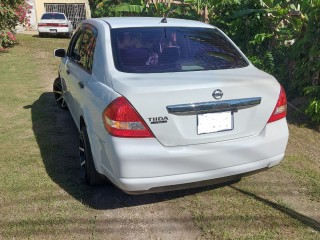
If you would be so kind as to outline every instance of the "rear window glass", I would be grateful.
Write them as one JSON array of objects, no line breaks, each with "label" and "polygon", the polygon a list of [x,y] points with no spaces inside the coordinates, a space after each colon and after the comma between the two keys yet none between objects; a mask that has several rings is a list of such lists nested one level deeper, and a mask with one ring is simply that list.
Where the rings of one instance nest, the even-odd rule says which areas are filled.
[{"label": "rear window glass", "polygon": [[119,71],[136,73],[163,72],[194,71],[239,68],[247,66],[248,64],[235,47],[216,29],[200,28],[155,27],[153,28],[123,28],[111,30],[113,54],[115,65]]},{"label": "rear window glass", "polygon": [[41,19],[65,19],[65,15],[58,13],[47,13],[43,14],[43,15]]}]

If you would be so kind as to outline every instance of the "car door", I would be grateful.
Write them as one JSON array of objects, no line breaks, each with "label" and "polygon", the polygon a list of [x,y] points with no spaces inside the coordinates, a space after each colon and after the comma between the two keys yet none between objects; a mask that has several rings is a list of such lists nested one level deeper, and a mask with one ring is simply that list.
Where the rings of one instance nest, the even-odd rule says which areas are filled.
[{"label": "car door", "polygon": [[96,31],[91,25],[85,24],[80,33],[76,36],[74,45],[70,52],[70,60],[67,62],[66,67],[69,73],[69,80],[70,100],[72,103],[72,115],[79,128],[79,120],[82,112],[81,105],[83,101],[83,96],[86,89],[85,87],[91,76],[92,71],[93,57],[93,52],[95,47],[96,35]]},{"label": "car door", "polygon": [[72,99],[70,93],[70,67],[69,61],[75,61],[76,58],[74,53],[70,54],[75,51],[76,46],[75,46],[78,40],[81,33],[81,29],[75,33],[70,41],[67,52],[66,56],[62,58],[61,65],[60,63],[59,70],[59,77],[61,78],[61,82],[63,91],[63,96],[65,101],[66,101],[71,113],[73,108],[72,105]]},{"label": "car door", "polygon": [[72,90],[71,90],[74,84],[73,82],[74,78],[74,74],[77,70],[78,66],[77,62],[80,58],[79,53],[79,48],[82,36],[82,28],[80,27],[76,32],[72,38],[69,45],[66,58],[64,58],[62,62],[63,66],[60,67],[60,77],[61,77],[64,90],[64,97],[68,105],[69,110],[72,116],[73,118],[74,116],[74,102],[72,94]]}]

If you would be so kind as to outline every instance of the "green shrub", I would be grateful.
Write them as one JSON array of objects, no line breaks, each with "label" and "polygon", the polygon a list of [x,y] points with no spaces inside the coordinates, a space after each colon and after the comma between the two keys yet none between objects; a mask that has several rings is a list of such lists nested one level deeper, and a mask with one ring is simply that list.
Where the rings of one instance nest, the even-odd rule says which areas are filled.
[{"label": "green shrub", "polygon": [[320,122],[320,86],[308,86],[310,87],[306,87],[304,90],[305,95],[308,96],[309,100],[309,104],[305,111],[306,115],[310,117],[311,121],[314,122],[319,128]]},{"label": "green shrub", "polygon": [[16,42],[16,39],[14,35],[14,28],[19,24],[26,26],[30,26],[29,20],[28,13],[30,13],[30,5],[24,0],[2,0],[0,3],[0,52],[4,51],[8,48],[13,46]]}]

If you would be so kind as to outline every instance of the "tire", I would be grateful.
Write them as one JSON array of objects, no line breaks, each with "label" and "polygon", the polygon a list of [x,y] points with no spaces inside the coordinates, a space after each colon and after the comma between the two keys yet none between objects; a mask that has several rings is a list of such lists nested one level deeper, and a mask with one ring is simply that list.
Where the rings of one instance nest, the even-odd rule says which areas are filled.
[{"label": "tire", "polygon": [[53,85],[53,91],[57,105],[62,109],[67,110],[68,108],[68,107],[65,101],[64,97],[64,93],[62,87],[62,83],[60,77],[59,77],[55,79]]},{"label": "tire", "polygon": [[39,31],[39,37],[42,38],[44,37],[44,33],[40,33]]},{"label": "tire", "polygon": [[105,177],[96,171],[92,155],[91,148],[87,132],[86,127],[83,127],[80,132],[79,141],[80,139],[79,146],[79,156],[81,171],[81,176],[84,182],[89,185],[92,186],[99,185],[105,182]]}]

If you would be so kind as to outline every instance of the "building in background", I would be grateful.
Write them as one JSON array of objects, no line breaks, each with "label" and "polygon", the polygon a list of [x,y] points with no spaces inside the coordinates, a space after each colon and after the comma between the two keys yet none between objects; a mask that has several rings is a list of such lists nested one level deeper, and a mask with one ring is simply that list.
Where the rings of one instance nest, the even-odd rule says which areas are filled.
[{"label": "building in background", "polygon": [[88,0],[27,0],[28,4],[33,7],[30,14],[30,23],[32,29],[37,30],[37,24],[40,20],[43,13],[48,12],[60,12],[64,13],[73,24],[74,30],[82,20],[92,17],[91,16],[90,8]]}]

